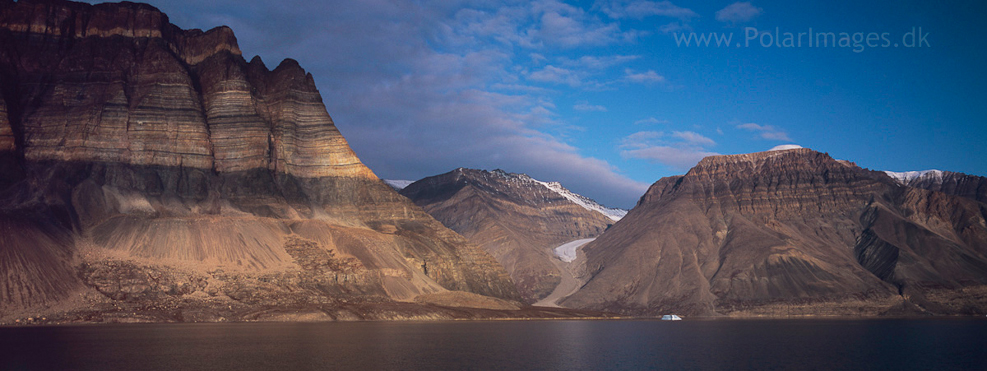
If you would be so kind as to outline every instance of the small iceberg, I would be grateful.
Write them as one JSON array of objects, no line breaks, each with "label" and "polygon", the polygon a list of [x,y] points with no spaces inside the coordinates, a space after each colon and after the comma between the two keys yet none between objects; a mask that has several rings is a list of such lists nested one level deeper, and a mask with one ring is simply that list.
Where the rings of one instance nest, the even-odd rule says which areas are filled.
[{"label": "small iceberg", "polygon": [[683,319],[677,315],[673,315],[675,314],[671,315],[663,315],[661,319],[663,320],[670,321],[678,321]]}]

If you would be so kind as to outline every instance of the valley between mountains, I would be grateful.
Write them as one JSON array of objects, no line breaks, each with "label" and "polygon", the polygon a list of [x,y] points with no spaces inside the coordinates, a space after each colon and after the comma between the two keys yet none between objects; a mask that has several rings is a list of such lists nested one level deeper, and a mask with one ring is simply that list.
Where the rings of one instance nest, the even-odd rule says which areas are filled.
[{"label": "valley between mountains", "polygon": [[271,68],[258,57],[244,58],[232,29],[222,26],[206,31],[180,29],[155,7],[139,3],[87,4],[57,0],[0,1],[0,323],[418,320],[656,316],[671,313],[690,316],[772,316],[987,315],[987,177],[940,171],[893,173],[870,170],[807,148],[707,157],[683,175],[658,179],[630,211],[608,208],[552,182],[502,170],[459,169],[415,181],[385,182],[360,161],[329,115],[312,76],[290,58]]}]

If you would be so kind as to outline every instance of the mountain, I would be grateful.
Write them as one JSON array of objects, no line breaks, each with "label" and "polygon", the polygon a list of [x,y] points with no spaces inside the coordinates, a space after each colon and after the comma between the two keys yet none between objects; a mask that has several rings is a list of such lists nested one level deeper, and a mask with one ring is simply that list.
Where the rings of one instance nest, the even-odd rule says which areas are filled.
[{"label": "mountain", "polygon": [[445,225],[491,253],[509,272],[526,302],[532,303],[550,294],[561,281],[560,271],[554,262],[553,248],[569,241],[598,236],[620,215],[620,211],[606,208],[587,198],[575,194],[556,183],[541,182],[523,174],[510,173],[500,170],[488,171],[460,168],[448,173],[422,179],[399,191]]},{"label": "mountain", "polygon": [[442,225],[376,177],[352,151],[326,111],[312,77],[290,58],[270,70],[258,56],[246,62],[229,27],[187,31],[170,24],[167,16],[149,5],[126,2],[94,5],[54,0],[0,1],[0,7],[0,253],[0,320],[40,313],[66,321],[206,321],[262,319],[447,318],[470,316],[470,312],[449,307],[515,308],[520,297],[506,271],[491,255]]},{"label": "mountain", "polygon": [[899,183],[903,185],[908,185],[913,181],[918,180],[919,178],[935,182],[941,182],[944,172],[939,170],[931,169],[932,170],[899,172],[885,171],[883,172],[894,179]]},{"label": "mountain", "polygon": [[398,180],[384,179],[384,182],[396,190],[399,191],[403,189],[415,181],[407,180]]},{"label": "mountain", "polygon": [[670,313],[694,315],[840,315],[931,313],[956,314],[987,313],[987,206],[975,196],[976,178],[958,178],[920,189],[909,180],[906,185],[882,172],[871,171],[808,149],[790,149],[749,154],[707,157],[683,176],[666,177],[653,184],[634,209],[599,238],[584,247],[590,279],[581,289],[561,302],[562,306],[651,315]]},{"label": "mountain", "polygon": [[570,201],[590,211],[594,211],[602,214],[613,221],[617,221],[627,214],[627,210],[616,208],[610,208],[598,203],[590,198],[577,194],[565,188],[558,182],[543,182],[535,181]]},{"label": "mountain", "polygon": [[926,171],[894,172],[886,171],[884,172],[896,180],[901,184],[911,187],[941,192],[953,195],[974,199],[983,203],[987,203],[987,178],[979,176],[971,175],[955,172],[935,170],[924,170]]}]

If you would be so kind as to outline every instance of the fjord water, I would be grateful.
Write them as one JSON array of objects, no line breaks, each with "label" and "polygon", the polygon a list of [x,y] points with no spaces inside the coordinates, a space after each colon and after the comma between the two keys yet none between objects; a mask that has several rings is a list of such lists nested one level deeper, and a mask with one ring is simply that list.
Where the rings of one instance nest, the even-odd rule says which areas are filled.
[{"label": "fjord water", "polygon": [[722,369],[922,370],[981,369],[987,364],[987,319],[888,319],[842,320],[812,319],[806,320],[559,321],[287,323],[105,325],[0,328],[0,370],[70,369],[89,370],[131,369],[154,370],[227,369],[244,370],[365,369],[499,369],[503,370]]}]

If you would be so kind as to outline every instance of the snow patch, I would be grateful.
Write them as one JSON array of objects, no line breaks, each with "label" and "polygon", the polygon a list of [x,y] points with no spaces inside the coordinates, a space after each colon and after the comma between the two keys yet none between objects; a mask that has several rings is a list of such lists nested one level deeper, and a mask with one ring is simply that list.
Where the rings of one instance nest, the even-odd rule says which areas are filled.
[{"label": "snow patch", "polygon": [[786,144],[782,145],[778,145],[768,150],[771,151],[778,151],[794,149],[798,149],[803,148],[802,146],[795,144]]},{"label": "snow patch", "polygon": [[615,208],[609,208],[602,205],[593,200],[581,195],[572,192],[565,188],[559,182],[544,182],[536,180],[535,181],[572,202],[588,210],[598,212],[616,222],[626,215],[628,211],[626,210]]},{"label": "snow patch", "polygon": [[398,180],[384,179],[383,181],[387,184],[393,188],[397,190],[401,190],[405,188],[409,185],[415,182],[411,180]]},{"label": "snow patch", "polygon": [[577,255],[577,250],[586,244],[596,239],[594,238],[589,238],[587,239],[582,239],[569,242],[559,246],[554,249],[555,255],[561,260],[567,263],[571,263],[576,259]]},{"label": "snow patch", "polygon": [[915,179],[922,178],[935,177],[936,181],[942,182],[943,172],[935,169],[929,169],[931,170],[898,172],[886,171],[883,172],[901,184],[906,185]]},{"label": "snow patch", "polygon": [[595,211],[600,213],[613,221],[617,221],[627,214],[627,210],[616,208],[609,208],[587,197],[575,193],[565,188],[558,182],[545,182],[532,178],[525,174],[519,174],[509,173],[500,169],[496,169],[489,173],[505,179],[510,186],[515,187],[524,186],[533,182],[541,185],[572,202],[590,211]]}]

